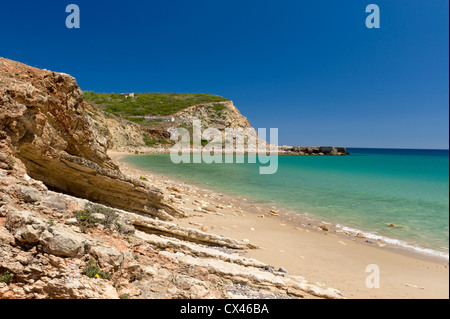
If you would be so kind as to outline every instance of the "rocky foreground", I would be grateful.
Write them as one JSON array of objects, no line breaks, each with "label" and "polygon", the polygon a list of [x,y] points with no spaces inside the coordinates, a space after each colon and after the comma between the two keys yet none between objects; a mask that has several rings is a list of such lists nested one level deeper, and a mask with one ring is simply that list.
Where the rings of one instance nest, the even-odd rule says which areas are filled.
[{"label": "rocky foreground", "polygon": [[150,180],[137,180],[123,174],[107,154],[108,141],[95,127],[91,118],[86,112],[87,107],[75,79],[68,75],[34,68],[0,57],[0,298],[307,298],[311,297],[342,298],[341,292],[309,284],[303,277],[288,275],[284,269],[275,270],[264,263],[244,256],[247,249],[259,249],[250,243],[192,228],[182,227],[176,224],[176,219],[189,217],[189,213],[176,205],[173,189],[155,187]]}]

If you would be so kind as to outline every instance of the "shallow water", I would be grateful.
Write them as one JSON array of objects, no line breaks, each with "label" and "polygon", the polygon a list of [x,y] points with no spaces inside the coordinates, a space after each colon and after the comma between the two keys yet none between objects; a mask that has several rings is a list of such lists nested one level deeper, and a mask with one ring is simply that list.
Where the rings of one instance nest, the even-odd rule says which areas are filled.
[{"label": "shallow water", "polygon": [[[183,180],[203,187],[249,198],[259,202],[269,203],[276,206],[314,215],[323,220],[387,237],[401,240],[411,245],[443,252],[448,255],[449,241],[449,152],[436,150],[349,149],[351,156],[280,156],[278,170],[275,175],[259,175],[259,164],[222,164],[172,164],[169,155],[139,155],[125,157],[127,162],[148,170]],[[389,224],[401,225],[405,228],[391,228]]]}]

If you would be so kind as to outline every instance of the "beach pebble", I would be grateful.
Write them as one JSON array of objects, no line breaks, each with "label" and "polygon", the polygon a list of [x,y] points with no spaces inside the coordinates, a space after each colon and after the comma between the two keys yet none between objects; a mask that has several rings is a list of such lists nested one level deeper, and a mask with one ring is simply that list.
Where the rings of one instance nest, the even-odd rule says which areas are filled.
[{"label": "beach pebble", "polygon": [[210,212],[217,212],[215,209],[207,207],[206,205],[203,209]]},{"label": "beach pebble", "polygon": [[329,231],[329,227],[326,225],[322,225],[318,227],[324,231],[328,231],[327,232]]},{"label": "beach pebble", "polygon": [[269,212],[269,216],[278,217],[279,216],[278,212],[274,211],[276,210],[272,210]]},{"label": "beach pebble", "polygon": [[281,267],[278,269],[278,273],[279,272],[283,273],[288,274],[288,272],[285,268]]},{"label": "beach pebble", "polygon": [[364,234],[359,232],[360,233],[357,233],[356,237],[359,238],[366,238],[366,236]]},{"label": "beach pebble", "polygon": [[77,219],[75,218],[69,218],[71,219],[67,219],[65,222],[68,224],[73,224],[77,223]]},{"label": "beach pebble", "polygon": [[191,221],[188,223],[195,226],[200,226],[198,227],[204,226],[202,224],[195,222]]},{"label": "beach pebble", "polygon": [[273,273],[274,269],[274,267],[270,265],[266,265],[264,268],[264,270],[268,271],[272,273]]}]

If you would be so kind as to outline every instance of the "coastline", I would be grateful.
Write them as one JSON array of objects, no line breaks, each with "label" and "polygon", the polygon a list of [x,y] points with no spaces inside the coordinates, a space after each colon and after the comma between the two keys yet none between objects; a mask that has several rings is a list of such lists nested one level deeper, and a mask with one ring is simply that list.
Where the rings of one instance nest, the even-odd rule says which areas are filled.
[{"label": "coastline", "polygon": [[[282,267],[287,269],[290,274],[303,276],[309,281],[331,286],[344,292],[347,298],[449,298],[449,288],[447,284],[449,280],[448,260],[415,252],[376,239],[359,238],[332,225],[326,225],[330,228],[327,232],[319,228],[323,223],[319,220],[276,208],[278,216],[268,216],[271,209],[270,205],[256,204],[245,198],[227,195],[197,187],[173,178],[151,173],[122,161],[123,157],[136,154],[125,152],[108,151],[109,156],[119,165],[122,172],[136,178],[145,177],[150,184],[159,186],[174,204],[187,212],[190,216],[185,219],[178,219],[173,221],[181,226],[194,227],[205,231],[238,239],[250,241],[262,248],[245,252],[246,256],[256,258],[277,268]],[[381,276],[381,287],[377,289],[368,289],[365,284],[367,275],[366,267],[372,264],[379,265]],[[179,191],[168,190],[169,187]]]}]

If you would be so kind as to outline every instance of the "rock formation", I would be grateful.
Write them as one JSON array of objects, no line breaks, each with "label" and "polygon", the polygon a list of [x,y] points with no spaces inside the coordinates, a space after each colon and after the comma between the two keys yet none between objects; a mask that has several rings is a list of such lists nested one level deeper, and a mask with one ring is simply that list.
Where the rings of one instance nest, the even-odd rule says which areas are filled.
[{"label": "rock formation", "polygon": [[168,191],[151,187],[151,181],[137,181],[120,173],[117,167],[106,154],[108,140],[99,133],[90,117],[86,113],[87,106],[74,79],[68,75],[34,68],[12,61],[0,58],[0,299],[29,299],[158,298],[343,298],[338,290],[322,288],[311,284],[301,277],[289,275],[284,271],[269,271],[265,264],[237,253],[243,250],[258,248],[250,243],[181,226],[163,220],[186,216],[183,210],[165,202]]},{"label": "rock formation", "polygon": [[181,217],[183,214],[162,201],[161,194],[158,189],[149,187],[141,182],[129,178],[120,173],[107,154],[107,140],[95,129],[91,119],[86,112],[86,104],[82,97],[82,93],[74,78],[66,74],[37,69],[9,60],[0,58],[0,138],[6,142],[13,152],[13,156],[21,160],[26,166],[29,176],[42,181],[53,189],[108,205],[153,215],[163,219],[169,219],[173,216]]},{"label": "rock formation", "polygon": [[278,150],[280,155],[349,155],[345,147],[333,147],[327,146],[311,147],[289,146],[279,146]]}]

